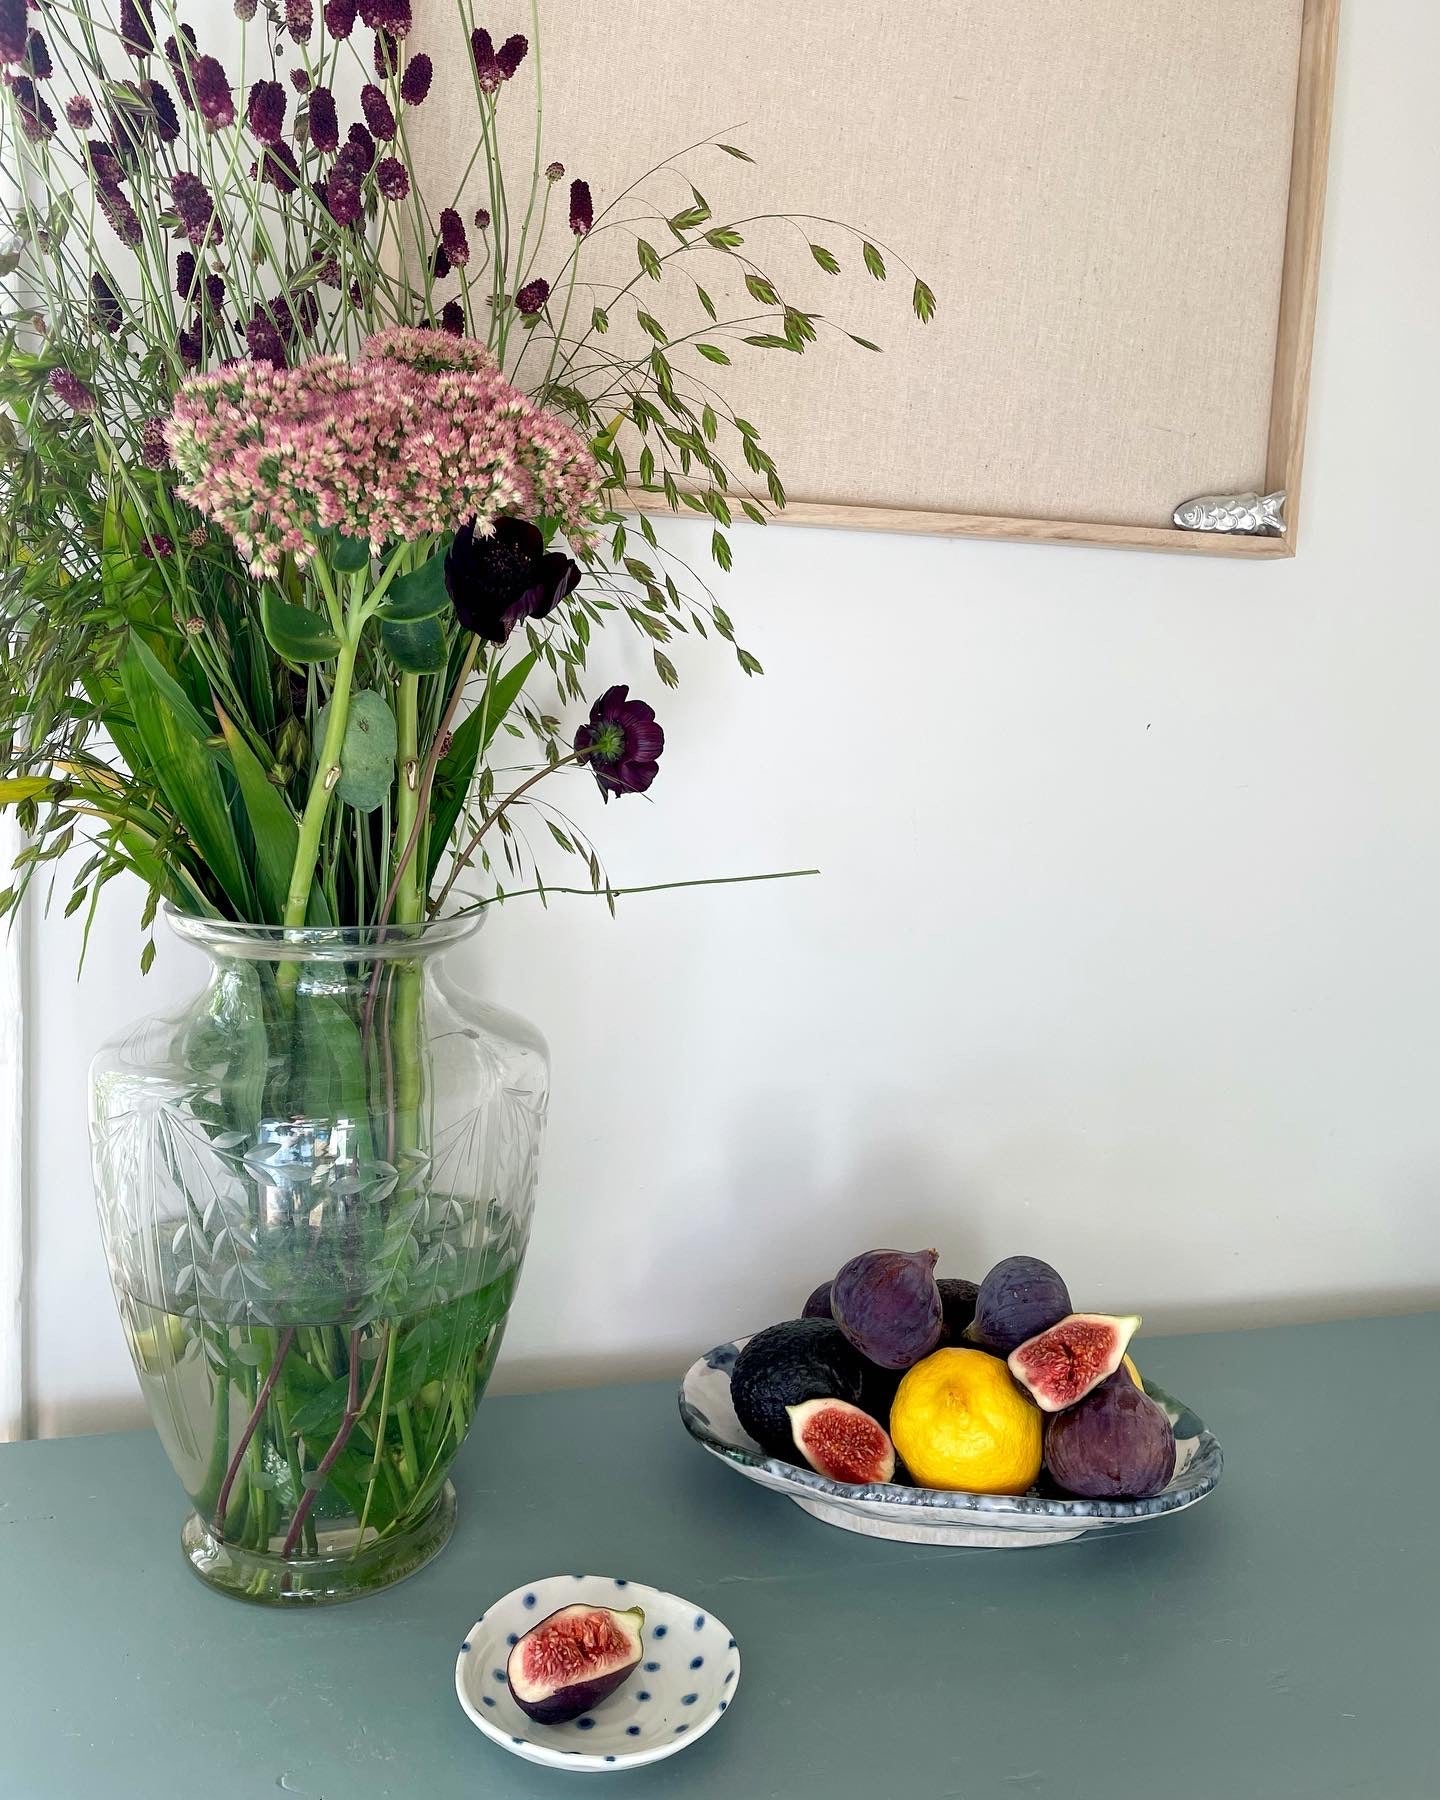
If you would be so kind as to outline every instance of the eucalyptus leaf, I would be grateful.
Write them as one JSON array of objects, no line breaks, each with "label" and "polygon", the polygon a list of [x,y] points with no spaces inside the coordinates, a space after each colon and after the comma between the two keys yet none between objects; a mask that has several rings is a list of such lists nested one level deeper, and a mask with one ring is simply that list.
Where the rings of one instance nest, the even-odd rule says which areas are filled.
[{"label": "eucalyptus leaf", "polygon": [[[336,798],[364,813],[378,808],[394,786],[398,737],[395,718],[386,700],[374,690],[360,689],[351,694],[341,754],[341,774],[334,791]],[[324,742],[332,701],[321,708],[316,722],[315,742]]]},{"label": "eucalyptus leaf", "polygon": [[270,586],[261,590],[260,607],[262,628],[269,643],[281,656],[294,663],[310,663],[328,660],[340,654],[340,643],[328,623],[317,614],[283,599]]},{"label": "eucalyptus leaf", "polygon": [[437,617],[430,616],[411,620],[383,620],[381,631],[382,639],[386,650],[399,669],[408,674],[425,674],[439,672],[448,666],[449,654],[444,632]]},{"label": "eucalyptus leaf", "polygon": [[444,612],[450,603],[445,577],[445,553],[436,553],[416,571],[397,577],[376,612],[383,621],[412,622],[432,618]]}]

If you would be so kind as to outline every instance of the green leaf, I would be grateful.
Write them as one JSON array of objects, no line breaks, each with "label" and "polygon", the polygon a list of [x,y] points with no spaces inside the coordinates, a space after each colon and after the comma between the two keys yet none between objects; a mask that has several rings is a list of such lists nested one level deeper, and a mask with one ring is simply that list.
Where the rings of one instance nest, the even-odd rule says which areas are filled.
[{"label": "green leaf", "polygon": [[663,685],[668,688],[673,689],[678,686],[678,675],[673,664],[667,656],[657,648],[652,652],[657,673]]},{"label": "green leaf", "polygon": [[779,349],[801,354],[803,346],[785,337],[774,334],[754,334],[745,336],[743,340],[746,344],[767,349]]},{"label": "green leaf", "polygon": [[718,310],[708,291],[697,285],[696,291],[697,297],[708,316],[713,321],[718,321]]},{"label": "green leaf", "polygon": [[[364,813],[378,808],[391,791],[395,778],[398,735],[393,713],[384,698],[373,690],[359,689],[351,695],[341,753],[341,774],[333,792],[337,799]],[[324,739],[331,701],[317,715],[315,737],[317,744]]]},{"label": "green leaf", "polygon": [[377,615],[384,620],[408,622],[432,618],[445,611],[450,602],[445,579],[446,556],[444,552],[437,552],[418,569],[396,578],[377,610]]},{"label": "green leaf", "polygon": [[653,246],[643,239],[638,239],[637,244],[637,255],[641,269],[653,280],[658,281],[662,279],[661,260]]},{"label": "green leaf", "polygon": [[253,918],[256,901],[232,822],[219,769],[212,752],[180,724],[134,647],[139,640],[133,632],[119,666],[119,675],[131,715],[133,735],[143,750],[145,762],[202,860],[231,901],[239,918]]},{"label": "green leaf", "polygon": [[854,334],[847,333],[851,341],[860,347],[875,353],[882,353],[880,345],[872,341]]},{"label": "green leaf", "polygon": [[886,265],[879,249],[866,240],[863,244],[863,256],[865,267],[875,280],[884,281],[887,277]]},{"label": "green leaf", "polygon": [[728,541],[718,528],[712,535],[711,549],[714,560],[723,571],[730,572],[733,562],[732,554]]},{"label": "green leaf", "polygon": [[664,329],[652,315],[642,309],[637,311],[637,321],[640,325],[657,344],[663,345],[669,342],[668,335]]},{"label": "green leaf", "polygon": [[387,620],[382,623],[381,635],[384,647],[398,668],[409,674],[424,674],[437,673],[447,667],[449,654],[444,632],[438,619],[432,616],[415,620]]},{"label": "green leaf", "polygon": [[751,272],[745,276],[745,285],[748,292],[758,303],[768,306],[781,304],[779,295],[770,280],[757,272]]},{"label": "green leaf", "polygon": [[371,560],[371,552],[368,542],[351,539],[336,531],[328,557],[330,567],[338,573],[347,574],[357,573],[368,568]]},{"label": "green leaf", "polygon": [[478,763],[520,696],[539,659],[532,651],[488,682],[485,696],[455,730],[450,747],[437,769],[433,796],[426,886],[428,890],[468,796]]},{"label": "green leaf", "polygon": [[834,254],[825,247],[817,243],[811,243],[809,247],[812,255],[817,264],[826,272],[833,275],[838,275],[841,271],[841,266]]},{"label": "green leaf", "polygon": [[271,587],[262,588],[260,600],[261,622],[267,641],[286,660],[297,663],[313,663],[327,660],[339,654],[340,643],[327,622],[315,613],[286,601]]},{"label": "green leaf", "polygon": [[743,236],[731,227],[717,227],[705,233],[705,241],[714,249],[727,251],[740,247],[744,242]]},{"label": "green leaf", "polygon": [[222,731],[256,848],[256,885],[267,922],[280,923],[283,919],[291,876],[298,849],[298,825],[284,798],[268,777],[248,743],[222,709],[217,708]]},{"label": "green leaf", "polygon": [[928,323],[934,318],[936,310],[936,301],[933,292],[926,283],[917,278],[914,285],[913,302],[915,313],[922,323]]},{"label": "green leaf", "polygon": [[709,362],[723,366],[731,365],[731,358],[723,349],[715,345],[703,342],[696,345],[698,353]]},{"label": "green leaf", "polygon": [[205,745],[214,735],[214,725],[207,725],[175,678],[167,671],[139,633],[133,630],[130,635],[130,647],[157,691],[174,714],[177,723],[192,737]]}]

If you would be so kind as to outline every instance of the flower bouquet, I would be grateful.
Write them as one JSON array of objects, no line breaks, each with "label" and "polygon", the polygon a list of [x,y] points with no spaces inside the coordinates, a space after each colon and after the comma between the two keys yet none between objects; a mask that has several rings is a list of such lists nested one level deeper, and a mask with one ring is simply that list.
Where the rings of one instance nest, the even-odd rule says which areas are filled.
[{"label": "flower bouquet", "polygon": [[[143,968],[159,910],[211,960],[205,991],[178,1015],[141,1024],[100,1055],[93,1077],[93,1141],[103,1232],[124,1327],[152,1415],[194,1507],[183,1540],[196,1571],[225,1591],[286,1603],[338,1599],[398,1580],[442,1546],[454,1516],[448,1470],[484,1392],[525,1250],[548,1087],[544,1044],[530,1028],[465,994],[441,965],[486,907],[548,886],[525,823],[582,870],[578,889],[615,900],[596,848],[550,799],[565,780],[595,781],[607,801],[648,791],[666,742],[652,706],[620,685],[587,697],[587,653],[602,626],[640,632],[663,686],[678,679],[665,647],[683,633],[729,644],[747,674],[759,670],[706,586],[627,505],[631,493],[708,520],[722,570],[736,514],[762,524],[785,495],[756,425],[732,413],[716,385],[736,344],[804,354],[831,326],[781,290],[688,179],[676,212],[669,163],[606,208],[543,156],[535,104],[528,189],[507,188],[505,142],[517,77],[538,65],[539,16],[500,42],[455,0],[456,47],[473,74],[475,169],[489,204],[419,191],[406,128],[432,86],[429,58],[409,54],[410,0],[236,0],[243,54],[238,79],[166,0],[0,0],[4,156],[18,183],[0,263],[5,298],[0,346],[0,794],[29,834],[0,913],[38,881],[88,920],[118,874],[145,887]],[[638,290],[680,276],[703,297],[707,333],[670,339]],[[585,254],[607,232],[635,240],[634,279],[602,286],[586,279]],[[692,270],[717,263],[764,318],[727,316]],[[864,267],[884,278],[882,248],[857,238]],[[935,302],[917,279],[912,301],[923,321]]]}]

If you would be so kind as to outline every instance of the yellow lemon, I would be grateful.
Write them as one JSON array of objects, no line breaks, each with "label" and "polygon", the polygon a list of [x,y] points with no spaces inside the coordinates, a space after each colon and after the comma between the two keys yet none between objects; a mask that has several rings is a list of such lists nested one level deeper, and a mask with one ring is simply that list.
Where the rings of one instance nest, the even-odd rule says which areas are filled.
[{"label": "yellow lemon", "polygon": [[917,1484],[937,1489],[1016,1494],[1027,1492],[1040,1474],[1042,1454],[1042,1413],[1013,1380],[1004,1361],[978,1350],[943,1348],[912,1368],[901,1382],[891,1411],[890,1430],[896,1450]]}]

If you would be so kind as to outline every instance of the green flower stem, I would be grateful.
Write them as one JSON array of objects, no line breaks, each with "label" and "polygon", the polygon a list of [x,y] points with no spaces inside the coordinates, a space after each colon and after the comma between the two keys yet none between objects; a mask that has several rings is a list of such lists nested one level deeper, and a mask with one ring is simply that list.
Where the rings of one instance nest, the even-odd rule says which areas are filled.
[{"label": "green flower stem", "polygon": [[[395,814],[395,839],[408,848],[419,833],[421,772],[419,748],[419,675],[403,673],[399,679],[397,713],[399,773]],[[423,901],[419,889],[419,860],[412,850],[401,862],[394,879],[394,917],[399,924],[417,923],[423,916]]]},{"label": "green flower stem", "polygon": [[[215,1506],[214,1527],[217,1536],[224,1537],[226,1528],[226,1516],[234,1484],[279,1377],[295,1336],[295,1328],[287,1328],[281,1335],[251,1412],[228,1464]],[[228,1413],[228,1384],[222,1382],[220,1404]],[[217,1421],[217,1440],[221,1434]]]},{"label": "green flower stem", "polygon": [[375,1450],[358,1528],[354,1554],[358,1557],[363,1542],[383,1461],[388,1421],[398,1334],[387,1325],[385,1329],[384,1370],[379,1416],[375,1430]]},{"label": "green flower stem", "polygon": [[[358,652],[358,633],[343,640],[332,688],[325,735],[316,772],[300,827],[299,839],[285,910],[284,925],[287,930],[299,929],[305,924],[321,839],[333,790],[341,772],[341,759]],[[282,983],[293,989],[296,978],[294,964],[286,964],[281,972]]]}]

